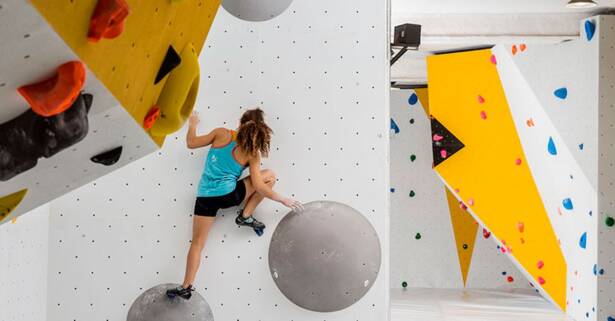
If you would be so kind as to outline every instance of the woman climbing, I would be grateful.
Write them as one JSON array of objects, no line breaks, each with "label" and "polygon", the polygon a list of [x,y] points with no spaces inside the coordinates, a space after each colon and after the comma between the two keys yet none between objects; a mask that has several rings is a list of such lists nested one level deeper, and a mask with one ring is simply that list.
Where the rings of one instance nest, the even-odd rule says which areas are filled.
[{"label": "woman climbing", "polygon": [[[278,202],[293,210],[301,209],[303,205],[295,200],[281,196],[272,189],[276,180],[274,172],[270,170],[261,170],[261,157],[267,157],[270,149],[270,143],[272,131],[264,121],[264,114],[262,110],[257,108],[245,112],[240,119],[239,128],[235,131],[224,128],[213,129],[208,135],[197,136],[196,131],[199,120],[197,113],[193,113],[189,120],[189,127],[186,139],[188,148],[193,149],[211,145],[198,188],[193,221],[193,236],[187,259],[187,263],[184,282],[181,286],[167,291],[167,296],[172,298],[178,296],[189,300],[194,290],[193,285],[200,264],[201,256],[208,234],[217,214],[218,210],[239,205],[245,201],[245,205],[239,212],[235,221],[238,225],[251,227],[260,236],[263,232],[265,225],[254,218],[252,213],[265,197]],[[250,176],[240,180],[240,175],[249,166]]]}]

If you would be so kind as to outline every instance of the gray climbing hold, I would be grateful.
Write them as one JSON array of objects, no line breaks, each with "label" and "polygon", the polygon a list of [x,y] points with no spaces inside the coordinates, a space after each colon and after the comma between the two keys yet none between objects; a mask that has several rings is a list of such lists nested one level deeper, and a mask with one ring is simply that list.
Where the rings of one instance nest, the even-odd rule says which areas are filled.
[{"label": "gray climbing hold", "polygon": [[293,0],[223,0],[222,5],[225,10],[240,19],[248,21],[264,21],[272,19],[281,14],[289,7]]},{"label": "gray climbing hold", "polygon": [[376,280],[381,264],[381,249],[378,235],[368,220],[359,212],[351,207],[341,203],[325,201],[307,203],[304,210],[297,212],[293,211],[285,216],[274,231],[269,249],[269,266],[274,281],[283,294],[295,304],[306,309],[319,312],[332,312],[347,308],[362,298],[369,290]]},{"label": "gray climbing hold", "polygon": [[127,321],[188,321],[192,320],[205,321],[214,321],[213,313],[210,307],[203,297],[195,291],[189,301],[178,297],[170,300],[166,295],[166,290],[180,286],[177,284],[160,284],[146,291],[137,298],[132,305],[128,313]]}]

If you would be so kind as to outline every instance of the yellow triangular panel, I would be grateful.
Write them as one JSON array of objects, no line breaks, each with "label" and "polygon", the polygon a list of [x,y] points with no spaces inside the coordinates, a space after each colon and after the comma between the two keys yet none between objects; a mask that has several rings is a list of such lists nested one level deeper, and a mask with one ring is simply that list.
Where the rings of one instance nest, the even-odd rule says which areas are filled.
[{"label": "yellow triangular panel", "polygon": [[429,108],[429,102],[428,89],[426,88],[417,88],[419,89],[415,89],[415,91],[420,102],[428,117],[430,115]]},{"label": "yellow triangular panel", "polygon": [[10,215],[11,212],[18,206],[25,196],[27,192],[27,188],[17,192],[0,198],[0,222]]},{"label": "yellow triangular panel", "polygon": [[[543,293],[564,310],[566,305],[567,266],[555,234],[525,157],[497,70],[497,58],[492,56],[491,49],[434,56],[428,58],[430,113],[465,144],[464,148],[434,168],[447,184],[468,207],[470,212],[480,224],[488,228],[501,243],[505,252],[511,255],[538,287],[544,289]],[[520,222],[525,227],[519,230]]]},{"label": "yellow triangular panel", "polygon": [[467,277],[471,263],[476,237],[478,230],[478,226],[475,220],[468,212],[461,208],[459,202],[451,192],[446,188],[447,197],[452,224],[456,242],[458,255],[463,282],[465,287],[467,281]]}]

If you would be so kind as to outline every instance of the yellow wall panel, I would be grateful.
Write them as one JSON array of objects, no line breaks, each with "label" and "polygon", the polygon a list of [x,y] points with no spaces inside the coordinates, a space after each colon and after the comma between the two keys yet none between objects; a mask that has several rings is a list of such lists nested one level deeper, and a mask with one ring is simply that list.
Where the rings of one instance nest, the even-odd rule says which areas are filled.
[{"label": "yellow wall panel", "polygon": [[464,285],[466,284],[469,270],[471,263],[476,237],[478,230],[478,225],[472,216],[468,212],[461,208],[459,202],[453,194],[446,188],[447,199],[456,243],[460,267]]},{"label": "yellow wall panel", "polygon": [[114,39],[102,39],[96,43],[89,42],[87,36],[91,17],[98,0],[31,0],[32,4],[54,29],[114,95],[138,123],[142,123],[149,109],[155,104],[168,76],[155,86],[154,80],[169,46],[173,45],[178,52],[182,50],[191,43],[199,54],[220,4],[220,0],[187,0],[181,1],[159,0],[127,0],[131,11],[126,21],[124,33]]},{"label": "yellow wall panel", "polygon": [[500,80],[491,50],[476,51],[428,57],[430,113],[465,144],[464,148],[436,167],[436,171],[468,206],[476,219],[487,227],[499,241],[505,244],[504,248],[526,271],[554,302],[564,310],[566,306],[566,276],[567,266],[531,173],[524,159],[524,155]]}]

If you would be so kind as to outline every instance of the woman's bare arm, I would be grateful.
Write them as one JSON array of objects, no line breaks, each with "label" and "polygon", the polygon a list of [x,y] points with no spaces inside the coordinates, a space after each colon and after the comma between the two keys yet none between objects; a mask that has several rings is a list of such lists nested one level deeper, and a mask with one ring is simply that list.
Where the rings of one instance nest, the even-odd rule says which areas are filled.
[{"label": "woman's bare arm", "polygon": [[189,122],[189,126],[186,138],[187,148],[193,149],[207,146],[213,143],[216,137],[226,134],[226,130],[222,128],[216,128],[206,135],[198,136],[196,132],[199,121],[198,115],[195,111],[190,117]]},{"label": "woman's bare arm", "polygon": [[265,184],[264,180],[262,179],[260,165],[261,160],[259,154],[249,160],[250,174],[250,179],[257,193],[258,193],[271,200],[281,203],[287,207],[296,210],[303,210],[303,205],[299,202],[289,198],[284,197],[275,192],[269,185]]}]

